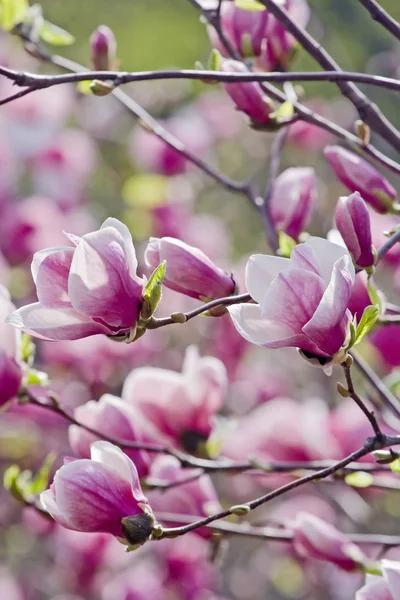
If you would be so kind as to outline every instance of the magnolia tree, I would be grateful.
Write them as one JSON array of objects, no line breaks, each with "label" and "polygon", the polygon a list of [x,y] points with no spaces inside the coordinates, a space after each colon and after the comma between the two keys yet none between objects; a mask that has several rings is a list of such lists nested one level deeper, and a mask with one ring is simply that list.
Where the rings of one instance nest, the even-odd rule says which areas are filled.
[{"label": "magnolia tree", "polygon": [[[344,71],[312,35],[314,15],[306,0],[189,0],[210,41],[208,65],[189,70],[118,72],[117,42],[110,28],[101,24],[90,37],[91,64],[81,66],[51,50],[74,42],[72,35],[44,19],[41,7],[22,0],[2,0],[0,162],[0,406],[0,455],[3,471],[0,589],[4,598],[38,600],[43,598],[112,600],[309,598],[400,600],[400,536],[397,524],[400,463],[400,335],[400,211],[395,184],[399,171],[400,132],[358,85],[382,88],[396,100],[400,80],[394,77]],[[354,0],[369,26],[400,41],[400,25],[374,0]],[[333,98],[314,99],[298,82],[323,81]],[[294,71],[296,54],[309,55],[317,66],[315,72]],[[116,149],[123,154],[128,168],[117,169]]]}]

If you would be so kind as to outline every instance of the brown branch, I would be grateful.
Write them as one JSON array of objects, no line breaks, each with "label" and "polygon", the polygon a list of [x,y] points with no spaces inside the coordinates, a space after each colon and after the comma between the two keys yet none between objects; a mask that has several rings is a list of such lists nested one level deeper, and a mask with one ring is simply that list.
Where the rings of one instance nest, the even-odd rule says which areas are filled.
[{"label": "brown branch", "polygon": [[400,41],[400,24],[388,13],[384,10],[376,0],[358,0],[368,11],[373,19],[379,23],[388,31],[395,37]]}]

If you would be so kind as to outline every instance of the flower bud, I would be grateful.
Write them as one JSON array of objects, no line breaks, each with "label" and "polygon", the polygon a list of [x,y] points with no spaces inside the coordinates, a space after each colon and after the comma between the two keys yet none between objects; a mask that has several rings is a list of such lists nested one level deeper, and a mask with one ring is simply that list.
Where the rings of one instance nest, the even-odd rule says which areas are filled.
[{"label": "flower bud", "polygon": [[166,274],[163,282],[165,286],[180,293],[199,299],[215,299],[233,294],[235,290],[235,282],[230,275],[218,267],[199,249],[188,245],[180,240],[169,237],[162,238],[151,238],[145,252],[145,261],[148,268],[154,270],[161,262],[166,261]]},{"label": "flower bud", "polygon": [[282,231],[292,238],[297,240],[301,232],[305,230],[309,224],[315,211],[316,205],[316,179],[314,169],[308,168],[293,167],[286,170],[278,176],[273,185],[272,193],[270,203],[270,216],[274,225],[277,230]]},{"label": "flower bud", "polygon": [[[278,20],[267,10],[253,11],[240,8],[235,3],[228,0],[223,0],[220,12],[220,21],[223,34],[236,51],[244,58],[257,57],[257,66],[262,70],[272,71],[287,67],[298,45],[295,39],[289,34]],[[306,0],[284,0],[283,6],[300,26],[306,27],[310,13]],[[222,54],[226,55],[227,51],[214,28],[209,25],[208,32],[211,42]]]},{"label": "flower bud", "polygon": [[372,206],[379,213],[384,213],[392,211],[394,207],[394,202],[397,196],[397,192],[387,180],[382,176],[378,170],[365,160],[358,155],[346,149],[339,146],[327,146],[324,151],[325,156],[330,166],[339,180],[352,192],[358,191],[366,202]]},{"label": "flower bud", "polygon": [[300,556],[311,559],[328,561],[347,571],[352,571],[358,568],[363,562],[365,557],[357,545],[351,542],[345,535],[329,524],[309,513],[301,512],[291,524],[291,528],[293,531],[293,540],[294,548]]},{"label": "flower bud", "polygon": [[336,225],[351,255],[356,266],[363,268],[372,267],[375,261],[375,258],[372,244],[370,216],[365,202],[359,193],[355,192],[349,196],[339,198],[335,213],[335,219]]},{"label": "flower bud", "polygon": [[43,508],[48,511],[57,522],[64,527],[74,531],[108,533],[120,538],[125,538],[129,544],[143,543],[150,536],[151,510],[141,488],[138,474],[134,464],[119,448],[107,442],[99,441],[91,445],[91,459],[66,459],[63,466],[56,472],[53,483],[50,488],[41,494],[40,498]]},{"label": "flower bud", "polygon": [[[270,123],[270,116],[274,109],[273,102],[263,93],[259,84],[255,82],[239,82],[235,83],[228,83],[224,84],[224,88],[238,109],[248,115],[253,122],[265,124]],[[232,60],[223,60],[221,66],[222,71],[227,72],[248,73],[245,64]]]},{"label": "flower bud", "polygon": [[102,71],[114,69],[117,47],[116,40],[113,32],[110,28],[104,25],[101,25],[93,32],[90,38],[91,54],[92,63],[95,70]]}]

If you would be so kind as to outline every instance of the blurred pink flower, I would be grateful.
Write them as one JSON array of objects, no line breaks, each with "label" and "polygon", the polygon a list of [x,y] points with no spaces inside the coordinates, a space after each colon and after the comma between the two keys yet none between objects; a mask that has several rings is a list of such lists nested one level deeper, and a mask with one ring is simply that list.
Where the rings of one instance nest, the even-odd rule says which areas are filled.
[{"label": "blurred pink flower", "polygon": [[292,346],[298,347],[308,356],[324,359],[334,356],[346,341],[350,319],[350,314],[347,307],[354,283],[354,266],[346,249],[322,238],[310,237],[306,242],[298,245],[293,249],[290,259],[264,255],[254,255],[249,259],[246,270],[246,286],[253,299],[260,304],[240,304],[229,307],[229,312],[238,331],[249,342],[269,348],[278,348]]},{"label": "blurred pink flower", "polygon": [[125,381],[121,397],[142,414],[152,428],[155,441],[169,443],[176,447],[183,447],[188,451],[194,452],[202,441],[208,438],[213,428],[215,415],[222,407],[227,387],[227,375],[223,364],[218,359],[210,357],[200,357],[196,347],[192,346],[186,350],[182,373],[159,368],[145,367],[133,370]]},{"label": "blurred pink flower", "polygon": [[347,571],[353,571],[360,567],[365,558],[359,547],[350,541],[344,534],[340,532],[333,526],[313,515],[305,512],[300,512],[294,520],[290,523],[290,527],[293,532],[293,544],[296,551],[299,555],[305,558],[330,562]]},{"label": "blurred pink flower", "polygon": [[[178,521],[173,521],[172,515],[192,515],[201,518],[222,510],[217,494],[210,477],[206,474],[201,474],[201,471],[193,469],[182,469],[178,460],[171,456],[158,456],[152,464],[148,481],[163,484],[176,483],[199,474],[199,478],[187,483],[184,483],[166,490],[150,491],[148,495],[154,514],[160,513],[160,521],[166,521],[162,517],[162,513],[171,514],[171,519],[168,519],[168,527],[183,525]],[[209,539],[212,534],[212,530],[208,528],[200,528],[195,532]]]},{"label": "blurred pink flower", "polygon": [[134,330],[139,315],[144,281],[136,275],[137,260],[129,229],[117,219],[108,218],[99,230],[85,235],[81,238],[70,236],[76,247],[49,248],[33,255],[32,272],[36,285],[39,302],[25,306],[14,312],[9,318],[10,323],[42,339],[59,340],[76,339],[101,333],[109,335],[118,335]]},{"label": "blurred pink flower", "polygon": [[271,220],[278,231],[282,231],[291,237],[297,240],[301,232],[305,231],[314,215],[316,209],[317,189],[317,183],[314,169],[310,168],[293,167],[285,170],[277,177],[273,185],[269,208]]},{"label": "blurred pink flower", "polygon": [[379,213],[385,213],[390,210],[397,196],[397,192],[389,182],[377,169],[359,155],[339,146],[327,146],[324,151],[325,157],[334,173],[341,183],[345,186],[352,192],[359,192],[365,201]]},{"label": "blurred pink flower", "polygon": [[[56,473],[50,489],[42,493],[40,497],[43,508],[63,527],[77,531],[96,533],[108,533],[121,538],[125,538],[130,543],[144,543],[151,533],[153,520],[147,499],[142,492],[136,467],[128,457],[117,447],[107,442],[101,441],[91,445],[91,459],[65,459],[64,465]],[[135,522],[142,536],[136,540],[131,536],[131,530],[135,531]]]},{"label": "blurred pink flower", "polygon": [[11,302],[9,291],[4,286],[0,285],[0,408],[3,406],[17,394],[21,385],[23,372],[21,362],[19,358],[19,353],[20,333],[5,322],[7,317],[15,308]]},{"label": "blurred pink flower", "polygon": [[[74,416],[79,422],[113,438],[130,442],[138,442],[142,441],[140,434],[140,416],[129,404],[110,394],[105,394],[97,401],[92,400],[74,410]],[[90,446],[98,438],[81,427],[70,425],[69,430],[69,440],[74,453],[81,458],[90,458]],[[134,462],[140,478],[148,474],[149,458],[145,452],[138,450],[123,448],[124,453]]]}]

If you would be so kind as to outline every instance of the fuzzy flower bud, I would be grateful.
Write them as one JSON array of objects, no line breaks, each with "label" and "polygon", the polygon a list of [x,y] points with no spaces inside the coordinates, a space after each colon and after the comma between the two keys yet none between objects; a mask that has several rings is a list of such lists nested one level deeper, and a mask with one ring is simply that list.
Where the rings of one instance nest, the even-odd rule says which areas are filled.
[{"label": "fuzzy flower bud", "polygon": [[327,146],[324,151],[325,156],[329,164],[336,176],[341,182],[345,186],[352,192],[358,191],[367,204],[369,204],[379,213],[384,213],[389,212],[393,209],[397,194],[396,190],[393,187],[381,174],[378,170],[365,160],[358,155],[346,149],[339,146]]},{"label": "fuzzy flower bud", "polygon": [[309,513],[301,512],[291,524],[291,528],[293,532],[293,542],[296,552],[301,556],[310,559],[326,561],[330,562],[347,571],[352,571],[358,568],[363,562],[365,558],[361,550],[344,535],[334,527],[315,516]]},{"label": "fuzzy flower bud", "polygon": [[151,238],[145,252],[145,261],[148,268],[154,270],[161,262],[166,261],[166,274],[163,282],[166,287],[178,292],[197,299],[215,299],[231,295],[235,290],[235,283],[231,276],[213,263],[201,250],[174,238],[165,237],[163,238]]},{"label": "fuzzy flower bud", "polygon": [[126,334],[135,329],[141,307],[144,281],[136,275],[137,263],[135,251],[130,233],[127,227],[117,219],[109,218],[103,224],[99,230],[79,237],[70,235],[68,236],[75,246],[51,248],[38,252],[34,255],[31,268],[39,302],[22,307],[9,316],[8,322],[41,339],[56,340],[72,340],[99,334],[104,334],[112,336]]},{"label": "fuzzy flower bud", "polygon": [[367,268],[373,266],[375,259],[372,245],[370,216],[365,202],[359,193],[356,192],[347,197],[341,197],[338,202],[335,213],[335,219],[336,225],[347,247],[353,258],[355,265],[361,268]]},{"label": "fuzzy flower bud", "polygon": [[[270,116],[274,109],[274,103],[263,93],[259,84],[255,82],[238,82],[236,83],[225,83],[224,88],[236,106],[236,108],[249,116],[251,120],[257,123],[266,124],[270,122]],[[234,60],[222,60],[221,71],[228,72],[246,73],[248,72],[244,64]]]},{"label": "fuzzy flower bud", "polygon": [[117,46],[115,37],[113,31],[108,27],[104,25],[101,25],[93,32],[90,38],[91,54],[92,63],[95,70],[102,71],[113,70],[116,57]]},{"label": "fuzzy flower bud", "polygon": [[65,459],[64,465],[56,473],[50,489],[42,493],[40,498],[42,505],[60,525],[68,529],[85,532],[108,533],[125,540],[131,545],[142,543],[148,539],[151,533],[154,521],[148,502],[141,489],[138,475],[135,465],[119,448],[107,442],[99,441],[91,445],[91,459]]},{"label": "fuzzy flower bud", "polygon": [[301,232],[305,230],[309,224],[315,211],[316,205],[316,195],[317,193],[315,171],[311,168],[292,167],[286,170],[278,176],[274,183],[270,203],[270,215],[274,225],[277,230],[282,231],[294,239],[297,240]]}]

